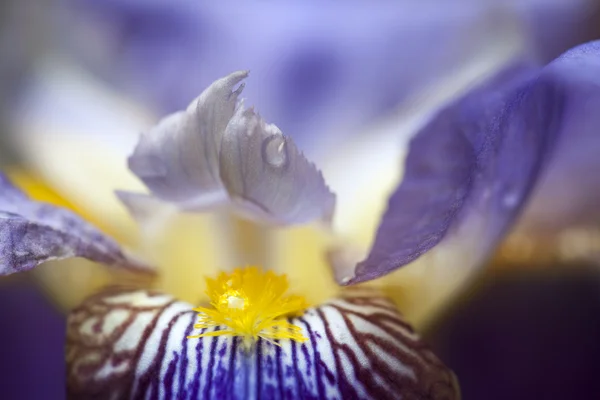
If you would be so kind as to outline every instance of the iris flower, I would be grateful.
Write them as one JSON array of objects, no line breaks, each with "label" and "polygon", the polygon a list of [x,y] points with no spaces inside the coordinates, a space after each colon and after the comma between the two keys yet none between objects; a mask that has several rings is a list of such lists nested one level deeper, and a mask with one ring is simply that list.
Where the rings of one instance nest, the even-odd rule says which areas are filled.
[{"label": "iris flower", "polygon": [[[322,398],[330,396],[348,398],[394,398],[398,396],[456,398],[459,394],[453,374],[431,353],[397,311],[392,301],[369,289],[345,290],[322,304],[309,305],[301,295],[287,293],[287,276],[255,267],[241,267],[206,280],[208,304],[197,308],[166,294],[143,288],[113,288],[97,293],[71,312],[68,320],[67,347],[67,383],[70,396],[120,398],[145,396],[207,398]],[[116,193],[143,226],[163,226],[165,212],[210,212],[218,207],[252,220],[276,226],[304,223],[316,220],[329,227],[336,203],[320,172],[275,125],[268,124],[239,98],[247,72],[239,71],[216,81],[184,110],[166,117],[142,136],[127,164],[150,190],[149,194],[122,192]],[[80,257],[115,267],[150,274],[153,270],[69,210],[31,200],[4,177],[2,181],[1,268],[3,275],[30,269],[47,260]]]},{"label": "iris flower", "polygon": [[[295,5],[297,13],[286,8],[222,7],[166,7],[159,1],[140,8],[134,2],[118,1],[104,3],[85,2],[80,34],[68,33],[71,39],[85,38],[89,28],[98,39],[83,47],[83,55],[103,54],[92,70],[102,70],[109,59],[115,73],[127,74],[117,81],[144,88],[143,104],[159,105],[163,109],[184,108],[209,80],[240,65],[250,65],[254,77],[243,93],[258,103],[260,110],[283,129],[319,167],[338,197],[334,217],[335,243],[309,229],[267,230],[219,214],[202,219],[189,216],[162,244],[143,239],[143,252],[159,266],[177,263],[181,267],[161,273],[161,287],[187,301],[196,302],[200,283],[210,271],[191,268],[196,264],[232,267],[247,264],[285,269],[293,285],[303,292],[311,292],[309,302],[317,304],[336,293],[331,277],[315,282],[310,276],[334,263],[341,279],[350,277],[347,269],[366,257],[388,197],[402,176],[407,145],[417,128],[431,115],[427,113],[473,82],[490,75],[518,52],[522,43],[521,28],[510,13],[496,13],[490,5],[476,8],[432,5],[382,7],[367,13],[352,9],[340,20],[336,5],[316,17],[309,6]],[[100,227],[128,245],[136,235],[112,189],[144,190],[122,162],[135,145],[135,135],[149,123],[122,118],[134,114],[130,103],[96,95],[106,91],[106,86],[80,85],[82,75],[66,69],[62,59],[40,64],[41,82],[23,103],[14,145],[26,165]],[[387,293],[394,296],[407,318],[420,329],[481,259],[452,244],[415,261],[382,283]],[[35,275],[60,305],[69,309],[84,298],[90,283],[111,280],[101,269],[66,267],[37,269]],[[197,241],[214,251],[199,250],[194,257],[185,243]],[[286,30],[282,36],[270,34],[268,22],[275,20]],[[156,15],[165,34],[149,36]],[[446,264],[465,266],[448,276]],[[431,40],[440,43],[440,49],[425,50]],[[346,45],[360,31],[365,40]],[[212,55],[201,52],[218,46],[219,54]],[[143,228],[143,235],[153,236],[154,229]],[[371,126],[375,114],[383,123]],[[61,290],[67,280],[74,290]],[[29,185],[13,173],[21,185]],[[220,238],[228,237],[228,248]],[[251,27],[253,35],[244,33]]]},{"label": "iris flower", "polygon": [[[377,282],[394,281],[392,271],[431,254],[453,256],[451,251],[459,241],[476,241],[465,261],[479,266],[513,223],[548,162],[565,137],[593,137],[599,96],[600,42],[593,42],[574,48],[542,68],[526,62],[512,64],[440,111],[410,140],[403,180],[392,194],[368,256],[356,265],[337,260],[332,267],[339,285],[351,285],[320,304],[305,304],[301,293],[285,294],[288,284],[284,274],[252,267],[223,271],[207,279],[207,303],[199,308],[168,295],[139,286],[133,289],[112,288],[91,297],[69,314],[67,343],[68,389],[72,396],[134,397],[138,396],[228,398],[459,398],[453,374],[423,345],[398,312],[395,303],[379,293]],[[169,216],[181,212],[213,212],[217,208],[259,223],[280,226],[317,221],[325,226],[323,234],[329,234],[335,199],[317,168],[304,157],[291,140],[238,99],[246,72],[236,72],[211,84],[186,110],[170,115],[142,136],[127,164],[149,190],[148,194],[118,192],[120,198],[145,230],[161,230]],[[30,199],[3,177],[0,228],[1,274],[24,271],[50,259],[78,256],[119,268],[152,273],[152,269],[70,211]],[[371,280],[375,284],[352,288],[353,284]]]},{"label": "iris flower", "polygon": [[[329,262],[340,285],[376,278],[369,285],[382,288],[411,321],[421,325],[422,317],[448,300],[448,291],[471,275],[489,254],[527,200],[553,147],[565,145],[563,131],[581,133],[594,124],[588,107],[593,107],[595,85],[592,78],[594,45],[569,52],[576,64],[560,59],[541,70],[526,63],[511,66],[440,112],[412,137],[404,166],[404,179],[392,196],[369,255],[327,230],[332,214],[330,196],[311,167],[306,170],[315,186],[294,197],[294,176],[285,175],[286,189],[274,189],[267,173],[245,175],[244,171],[256,172],[257,148],[241,142],[243,135],[230,135],[237,121],[242,128],[256,118],[237,114],[243,107],[237,104],[224,129],[209,130],[219,138],[213,147],[209,135],[196,127],[196,141],[168,142],[167,137],[186,138],[187,129],[167,129],[176,121],[186,121],[184,112],[168,118],[144,136],[130,160],[130,166],[150,190],[150,195],[118,193],[140,224],[149,244],[157,236],[171,237],[167,259],[153,260],[159,268],[154,279],[120,274],[111,281],[129,281],[137,290],[111,289],[91,298],[71,314],[69,329],[69,390],[73,396],[114,390],[119,395],[148,389],[153,394],[185,389],[190,377],[199,377],[185,394],[192,395],[211,384],[208,373],[220,383],[227,382],[228,396],[248,397],[233,387],[252,387],[263,396],[284,397],[320,395],[332,385],[350,398],[362,389],[376,394],[375,398],[409,396],[410,390],[432,391],[442,398],[451,384],[442,365],[415,375],[416,388],[403,382],[388,390],[391,384],[410,370],[403,355],[377,363],[383,353],[364,350],[359,360],[364,368],[345,381],[356,346],[337,348],[335,338],[311,337],[312,326],[352,302],[377,308],[385,303],[375,291],[340,291],[330,284],[322,249],[313,244],[324,240]],[[130,271],[147,271],[150,267],[123,250],[113,241],[71,213],[28,200],[23,193],[3,179],[2,254],[4,273],[30,268],[47,259],[77,255]],[[230,269],[231,261],[212,258],[206,248],[224,241],[236,243],[240,250],[232,257],[242,269]],[[278,163],[288,159],[278,148],[296,147],[265,124],[265,131],[276,136],[267,147]],[[289,378],[279,361],[268,358],[271,354],[294,354],[301,373]],[[241,322],[247,313],[256,315],[263,310],[266,329],[248,333]],[[263,226],[295,224],[320,219],[327,226],[322,230],[271,229]],[[341,352],[341,368],[323,369],[313,358]],[[201,262],[193,265],[179,257],[179,249],[196,245],[202,253]],[[133,315],[127,339],[119,343],[103,329],[116,331]],[[197,148],[213,148],[201,157],[162,157],[175,149],[184,154]],[[141,348],[137,338],[149,345],[136,353],[115,351],[117,344]],[[189,212],[202,212],[215,217],[217,224],[206,224]],[[281,194],[294,210],[271,208]],[[348,180],[355,193],[367,190],[354,176]],[[174,302],[150,290],[159,289],[189,303]],[[52,277],[59,266],[50,264],[37,270]],[[187,236],[190,225],[205,231],[201,238]],[[146,243],[145,256],[166,252]],[[166,225],[182,211],[187,212],[175,228]],[[154,310],[137,307],[151,300],[159,301]],[[409,332],[399,329],[394,343],[401,343]],[[353,229],[368,237],[371,231],[357,223]],[[213,331],[220,335],[215,339],[204,337],[186,339]],[[203,359],[183,357],[200,348]],[[222,397],[217,385],[209,387],[206,393]],[[193,119],[192,125],[206,123],[206,113]],[[231,158],[233,144],[243,149],[237,158]],[[368,315],[360,329],[376,326]],[[27,190],[27,181],[13,173],[12,177]],[[267,271],[243,265],[257,262],[266,266]],[[386,364],[398,367],[381,379]],[[239,377],[224,367],[223,358],[230,362]],[[258,287],[265,289],[260,297],[247,294]],[[259,179],[261,185],[244,185],[245,179]],[[170,280],[174,270],[189,278]],[[189,310],[202,303],[198,318]],[[301,349],[312,349],[320,350],[303,357]],[[164,350],[157,365],[154,349]],[[101,199],[93,207],[101,209],[108,204]],[[256,364],[238,365],[242,360],[255,360]],[[382,347],[358,340],[359,346]],[[160,313],[159,317],[144,324],[144,319]],[[90,218],[106,229],[106,221]],[[344,335],[344,326],[336,328],[335,334]],[[112,234],[122,239],[122,232],[109,229]],[[357,266],[355,253],[365,258]],[[380,275],[404,265],[392,275]],[[31,189],[31,196],[48,199]],[[93,150],[80,155],[93,159]],[[293,294],[283,293],[288,282]],[[162,169],[165,159],[175,162]],[[264,298],[279,299],[262,305]],[[435,384],[442,375],[442,390]],[[296,389],[285,391],[293,380]],[[199,280],[199,275],[209,276],[209,281]],[[117,358],[104,359],[111,351]],[[336,152],[347,154],[345,145]],[[360,215],[361,206],[350,210]],[[244,357],[231,357],[234,350]],[[278,253],[275,263],[269,254]],[[208,294],[198,301],[205,288]],[[339,200],[349,197],[341,192]]]}]

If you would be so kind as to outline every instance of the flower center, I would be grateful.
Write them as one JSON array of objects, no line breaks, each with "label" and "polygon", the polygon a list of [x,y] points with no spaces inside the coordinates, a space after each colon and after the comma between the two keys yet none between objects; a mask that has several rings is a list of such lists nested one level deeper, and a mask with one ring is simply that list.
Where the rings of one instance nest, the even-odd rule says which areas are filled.
[{"label": "flower center", "polygon": [[221,297],[220,303],[226,302],[227,307],[234,309],[242,309],[242,310],[246,308],[246,299],[239,296],[237,293],[234,294],[228,293],[223,294]]},{"label": "flower center", "polygon": [[289,316],[303,311],[306,307],[306,301],[300,296],[285,294],[289,286],[285,275],[278,275],[270,271],[264,271],[255,267],[238,268],[229,274],[223,272],[215,279],[207,278],[207,292],[213,308],[198,307],[193,310],[198,311],[199,321],[194,325],[194,329],[207,329],[219,326],[219,330],[214,330],[187,337],[192,338],[227,335],[243,337],[245,346],[249,347],[260,338],[278,344],[274,340],[289,339],[302,342],[307,340],[299,326],[294,325],[287,320]]}]

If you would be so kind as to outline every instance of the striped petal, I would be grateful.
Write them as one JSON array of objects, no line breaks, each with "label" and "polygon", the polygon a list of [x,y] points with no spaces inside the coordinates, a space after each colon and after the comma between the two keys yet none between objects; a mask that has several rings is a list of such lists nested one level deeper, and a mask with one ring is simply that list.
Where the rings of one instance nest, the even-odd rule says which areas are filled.
[{"label": "striped petal", "polygon": [[400,399],[459,399],[455,376],[437,359],[399,315],[392,303],[369,292],[353,291],[351,295],[335,299],[292,320],[309,340],[304,343],[282,341],[279,346],[260,340],[250,353],[242,349],[239,339],[226,336],[185,339],[192,333],[197,317],[191,305],[158,293],[114,289],[91,298],[70,314],[68,321],[67,344],[67,372],[68,392],[71,397],[117,398],[246,399]]},{"label": "striped petal", "polygon": [[142,136],[133,154],[129,159],[129,167],[146,185],[156,198],[176,204],[182,210],[203,211],[222,206],[230,206],[238,213],[249,218],[277,225],[304,223],[316,219],[330,220],[333,213],[335,198],[326,185],[322,175],[298,150],[290,138],[284,136],[275,125],[268,124],[251,109],[246,110],[237,99],[244,87],[243,83],[234,89],[249,73],[245,71],[238,71],[214,82],[185,110],[167,116],[158,125]]},{"label": "striped petal", "polygon": [[31,269],[46,261],[74,257],[83,257],[90,260],[135,270],[150,271],[149,267],[126,255],[116,242],[76,215],[68,210],[48,204],[31,200],[22,192],[10,183],[4,175],[0,172],[0,275],[6,275]]}]

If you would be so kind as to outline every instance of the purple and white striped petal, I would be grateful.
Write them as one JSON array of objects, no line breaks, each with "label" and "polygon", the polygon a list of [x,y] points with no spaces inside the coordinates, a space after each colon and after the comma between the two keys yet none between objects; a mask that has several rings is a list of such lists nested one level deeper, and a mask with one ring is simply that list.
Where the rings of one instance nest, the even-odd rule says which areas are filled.
[{"label": "purple and white striped petal", "polygon": [[158,199],[176,204],[181,210],[202,211],[226,205],[245,217],[276,225],[297,224],[319,219],[330,222],[335,204],[335,197],[326,185],[320,171],[304,157],[289,137],[285,137],[275,125],[268,124],[251,109],[246,110],[238,99],[244,84],[233,90],[235,86],[249,74],[240,70],[216,81],[208,88],[185,110],[166,117],[158,125],[142,136],[129,162],[130,169],[140,178]]},{"label": "purple and white striped petal", "polygon": [[245,352],[237,339],[227,336],[186,339],[192,333],[197,317],[190,304],[177,301],[170,296],[144,291],[128,291],[115,289],[91,298],[69,315],[66,353],[68,393],[72,397],[186,399],[361,399],[460,399],[454,375],[419,339],[388,300],[357,290],[348,296],[335,299],[319,307],[307,310],[305,314],[290,321],[301,327],[308,341],[304,343],[281,341],[279,346],[260,340],[250,353]]},{"label": "purple and white striped petal", "polygon": [[90,260],[133,270],[152,272],[151,268],[125,254],[116,242],[70,211],[48,204],[31,200],[22,192],[10,183],[6,177],[0,173],[0,275],[6,275],[31,269],[46,261],[74,257],[83,257]]},{"label": "purple and white striped petal", "polygon": [[[538,181],[549,157],[555,149],[561,151],[556,142],[586,137],[591,144],[596,132],[594,122],[598,118],[593,107],[600,93],[597,77],[600,73],[600,45],[596,42],[574,48],[544,68],[524,65],[513,66],[441,111],[416,136],[410,144],[403,181],[391,197],[370,253],[366,259],[351,269],[335,271],[341,283],[354,283],[377,278],[415,260],[439,244],[449,243],[462,248],[463,254],[469,254],[468,262],[461,263],[467,271],[482,263],[514,221]],[[453,263],[446,256],[448,265]]]}]

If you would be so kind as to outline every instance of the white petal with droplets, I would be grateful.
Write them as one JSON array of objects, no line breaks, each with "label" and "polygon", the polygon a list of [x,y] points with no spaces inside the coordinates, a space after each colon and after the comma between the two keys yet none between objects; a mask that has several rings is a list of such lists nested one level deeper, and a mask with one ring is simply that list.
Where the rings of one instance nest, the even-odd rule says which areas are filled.
[{"label": "white petal with droplets", "polygon": [[229,194],[242,211],[277,224],[302,223],[317,219],[331,220],[335,203],[335,197],[328,188],[319,170],[305,158],[289,137],[284,136],[277,126],[265,122],[252,108],[247,110],[241,102],[225,132],[222,143],[220,159],[220,173]]},{"label": "white petal with droplets", "polygon": [[[335,204],[335,197],[327,186],[320,171],[304,157],[290,138],[285,136],[275,125],[268,124],[252,109],[245,109],[242,101],[238,102],[238,97],[243,88],[243,84],[234,89],[237,84],[249,74],[245,71],[239,71],[216,81],[208,88],[185,110],[166,117],[156,126],[142,135],[133,154],[129,159],[129,167],[146,185],[157,199],[175,204],[180,210],[205,211],[228,206],[246,218],[276,225],[299,224],[318,219],[331,223]],[[131,201],[133,195],[119,194],[122,199],[134,213],[139,214]]]}]

